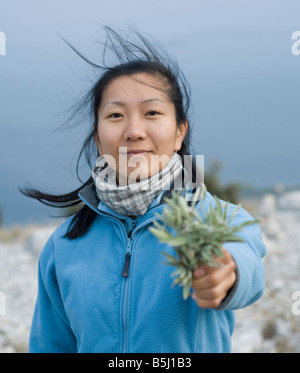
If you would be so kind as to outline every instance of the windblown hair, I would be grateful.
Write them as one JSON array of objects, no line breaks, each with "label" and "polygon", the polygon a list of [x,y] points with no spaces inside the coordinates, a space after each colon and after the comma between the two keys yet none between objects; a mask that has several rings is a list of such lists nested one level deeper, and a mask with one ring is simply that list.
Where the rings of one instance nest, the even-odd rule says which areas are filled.
[{"label": "windblown hair", "polygon": [[[105,27],[106,38],[103,47],[102,64],[97,64],[86,57],[67,41],[63,39],[72,49],[81,58],[100,73],[98,79],[90,89],[72,108],[72,114],[69,119],[70,123],[74,120],[75,116],[84,112],[89,114],[91,125],[87,136],[84,141],[77,160],[76,171],[81,186],[75,190],[65,194],[57,195],[48,194],[32,188],[20,188],[21,193],[37,200],[46,205],[58,208],[66,208],[77,205],[82,202],[78,195],[81,189],[94,182],[91,176],[86,182],[81,180],[79,173],[79,165],[83,155],[89,168],[92,169],[94,161],[99,154],[94,140],[98,129],[98,109],[101,103],[104,90],[111,81],[121,76],[128,76],[139,73],[147,73],[159,78],[162,84],[157,89],[163,89],[175,107],[177,126],[189,120],[190,94],[189,85],[177,64],[165,51],[161,45],[156,41],[151,42],[136,31],[131,30],[131,35],[124,37],[109,27]],[[66,235],[70,239],[74,239],[85,234],[97,216],[96,212],[84,205],[73,217]],[[191,130],[189,126],[181,148],[178,152],[184,163],[184,155],[191,155],[190,134]],[[192,178],[195,180],[196,164],[193,156]],[[108,58],[113,60],[107,63]]]}]

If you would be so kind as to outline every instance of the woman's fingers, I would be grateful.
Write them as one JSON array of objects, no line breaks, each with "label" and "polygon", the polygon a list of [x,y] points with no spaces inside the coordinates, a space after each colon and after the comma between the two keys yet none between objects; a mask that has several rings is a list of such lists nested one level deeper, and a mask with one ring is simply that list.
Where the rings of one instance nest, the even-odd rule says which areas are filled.
[{"label": "woman's fingers", "polygon": [[230,253],[226,250],[222,249],[224,256],[218,259],[221,265],[220,267],[216,267],[202,266],[197,268],[194,272],[194,277],[192,285],[194,292],[192,297],[201,308],[217,308],[219,305],[226,296],[229,290],[233,285],[236,279],[235,269],[236,267],[235,263]]}]

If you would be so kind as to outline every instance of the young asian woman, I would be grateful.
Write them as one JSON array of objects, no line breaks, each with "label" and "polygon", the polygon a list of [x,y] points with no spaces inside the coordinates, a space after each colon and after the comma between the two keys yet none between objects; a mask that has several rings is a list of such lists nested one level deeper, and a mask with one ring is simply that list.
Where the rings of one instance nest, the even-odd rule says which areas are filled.
[{"label": "young asian woman", "polygon": [[[245,227],[241,235],[244,242],[223,244],[223,257],[218,260],[223,264],[220,268],[201,266],[194,271],[192,296],[184,301],[180,287],[172,288],[171,268],[163,264],[163,251],[173,253],[175,248],[159,242],[148,230],[165,205],[165,198],[185,172],[190,176],[182,186],[182,194],[193,194],[194,188],[188,189],[189,181],[195,180],[196,166],[194,160],[191,167],[185,167],[184,156],[191,156],[190,144],[191,132],[188,116],[189,100],[188,85],[175,62],[147,39],[136,33],[138,41],[131,42],[107,27],[107,38],[105,51],[112,50],[120,62],[110,67],[90,63],[102,72],[90,91],[84,97],[77,110],[90,105],[92,116],[91,126],[80,154],[86,153],[88,160],[96,156],[89,179],[76,190],[64,195],[51,195],[32,189],[23,189],[23,194],[55,207],[66,207],[82,203],[80,210],[61,224],[51,236],[42,251],[39,261],[39,284],[36,305],[31,328],[29,352],[135,352],[170,353],[193,352],[231,352],[231,335],[234,329],[234,310],[250,305],[262,296],[264,289],[264,271],[261,258],[265,255],[266,250],[258,223]],[[231,223],[239,224],[252,218],[242,207]],[[206,192],[205,206],[215,203],[212,196]],[[83,59],[88,60],[72,47]]]}]

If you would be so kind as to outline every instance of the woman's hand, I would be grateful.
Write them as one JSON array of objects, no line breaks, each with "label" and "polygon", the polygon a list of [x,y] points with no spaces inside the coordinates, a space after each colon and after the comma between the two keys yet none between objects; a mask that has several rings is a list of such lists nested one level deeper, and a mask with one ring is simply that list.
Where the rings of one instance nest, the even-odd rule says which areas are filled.
[{"label": "woman's hand", "polygon": [[218,307],[229,291],[232,287],[236,279],[236,275],[235,271],[236,265],[230,253],[222,247],[223,257],[216,260],[224,265],[221,267],[200,266],[193,272],[194,278],[192,284],[194,291],[192,297],[201,308],[214,308]]}]

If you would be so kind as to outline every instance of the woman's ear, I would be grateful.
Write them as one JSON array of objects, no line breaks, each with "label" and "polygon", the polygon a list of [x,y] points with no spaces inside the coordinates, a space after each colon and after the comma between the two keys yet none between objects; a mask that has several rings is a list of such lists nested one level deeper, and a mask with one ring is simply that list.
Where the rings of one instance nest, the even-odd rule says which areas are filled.
[{"label": "woman's ear", "polygon": [[97,132],[94,136],[94,140],[98,150],[99,155],[103,154],[102,153],[101,145]]},{"label": "woman's ear", "polygon": [[177,127],[176,139],[175,144],[175,151],[179,151],[181,149],[182,143],[185,137],[186,133],[188,129],[188,123],[186,120],[185,122],[181,124],[178,126]]}]

